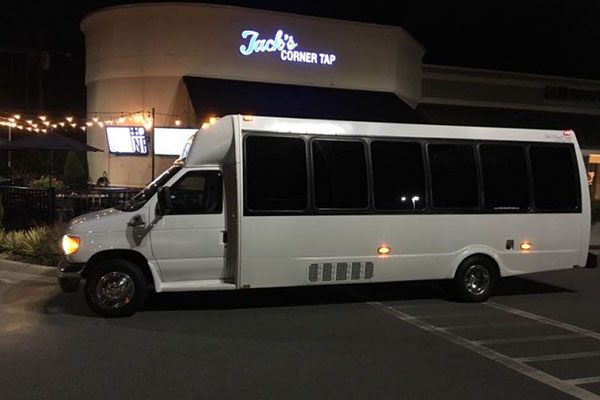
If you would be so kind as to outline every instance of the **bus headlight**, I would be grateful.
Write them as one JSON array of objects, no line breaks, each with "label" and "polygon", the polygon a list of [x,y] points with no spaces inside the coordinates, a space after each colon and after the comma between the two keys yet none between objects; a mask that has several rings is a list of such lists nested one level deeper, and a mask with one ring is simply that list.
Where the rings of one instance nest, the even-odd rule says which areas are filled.
[{"label": "bus headlight", "polygon": [[66,256],[67,255],[71,255],[75,253],[79,250],[80,244],[80,240],[78,237],[72,236],[64,235],[62,239],[62,248]]}]

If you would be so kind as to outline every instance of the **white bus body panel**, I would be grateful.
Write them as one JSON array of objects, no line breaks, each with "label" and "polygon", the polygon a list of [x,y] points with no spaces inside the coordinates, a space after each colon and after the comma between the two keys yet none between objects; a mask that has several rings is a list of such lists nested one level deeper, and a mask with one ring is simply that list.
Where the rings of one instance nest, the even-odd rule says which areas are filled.
[{"label": "white bus body panel", "polygon": [[[452,278],[461,261],[472,254],[486,254],[497,262],[502,276],[516,275],[569,268],[575,265],[585,265],[589,244],[590,213],[586,174],[582,156],[574,134],[570,132],[541,130],[474,127],[399,124],[256,117],[249,121],[240,120],[241,131],[259,133],[300,134],[367,137],[392,137],[569,143],[574,145],[579,168],[582,208],[582,213],[456,214],[254,216],[244,216],[241,220],[241,280],[237,284],[243,287],[266,287],[308,285],[309,265],[331,263],[334,269],[340,263],[349,265],[353,262],[372,263],[373,275],[369,282]],[[362,283],[364,279],[351,280],[349,276],[339,281],[334,277],[327,283],[319,279],[318,284],[331,283]],[[384,244],[391,248],[391,255],[379,256],[376,249]],[[527,252],[520,251],[520,244],[525,241],[532,243],[533,249]],[[514,249],[506,250],[507,240],[514,240]]]}]

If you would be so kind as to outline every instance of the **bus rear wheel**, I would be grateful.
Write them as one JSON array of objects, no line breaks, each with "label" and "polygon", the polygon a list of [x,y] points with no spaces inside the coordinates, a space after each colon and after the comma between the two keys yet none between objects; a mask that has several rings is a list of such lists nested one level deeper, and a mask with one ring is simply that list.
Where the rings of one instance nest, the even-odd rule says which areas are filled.
[{"label": "bus rear wheel", "polygon": [[147,295],[148,287],[147,280],[144,274],[136,264],[127,260],[117,259],[110,259],[102,262],[96,266],[88,274],[85,286],[85,297],[88,304],[95,312],[104,317],[121,317],[133,315],[137,310],[143,306]]},{"label": "bus rear wheel", "polygon": [[465,259],[459,266],[454,278],[454,285],[456,293],[461,301],[470,302],[485,302],[490,296],[498,278],[497,269],[493,261],[483,256],[476,255]]}]

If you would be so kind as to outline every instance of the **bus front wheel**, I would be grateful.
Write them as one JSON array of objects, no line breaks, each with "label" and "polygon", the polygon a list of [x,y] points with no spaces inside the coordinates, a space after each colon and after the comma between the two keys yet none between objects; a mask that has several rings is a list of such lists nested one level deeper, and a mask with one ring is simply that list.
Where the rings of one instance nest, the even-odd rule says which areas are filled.
[{"label": "bus front wheel", "polygon": [[129,316],[135,313],[135,311],[142,307],[146,299],[148,288],[146,277],[139,267],[134,263],[130,261],[121,259],[110,259],[102,262],[96,266],[89,273],[86,280],[85,289],[85,297],[88,304],[94,311],[104,317],[118,317]]},{"label": "bus front wheel", "polygon": [[454,285],[456,293],[461,301],[470,302],[485,302],[490,296],[498,277],[496,265],[488,258],[483,256],[475,255],[466,259],[459,265],[454,278]]}]

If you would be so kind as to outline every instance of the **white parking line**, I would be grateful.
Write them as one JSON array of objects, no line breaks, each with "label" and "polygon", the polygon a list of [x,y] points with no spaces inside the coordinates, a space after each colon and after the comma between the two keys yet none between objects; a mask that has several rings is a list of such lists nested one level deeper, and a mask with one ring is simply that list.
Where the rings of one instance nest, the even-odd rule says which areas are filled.
[{"label": "white parking line", "polygon": [[507,338],[489,339],[472,341],[475,343],[482,345],[497,344],[514,343],[531,342],[553,340],[559,340],[575,338],[584,336],[579,334],[558,334],[556,335],[551,335],[537,336],[527,337]]},{"label": "white parking line", "polygon": [[477,324],[473,324],[449,326],[444,326],[440,328],[450,330],[466,330],[470,329],[491,328],[512,327],[535,326],[539,326],[544,324],[536,321],[525,321],[527,322],[501,323]]},{"label": "white parking line", "polygon": [[[581,400],[600,400],[600,396],[586,390],[576,385],[581,384],[578,380],[562,380],[530,366],[523,362],[505,355],[489,348],[444,329],[440,328],[420,319],[405,313],[393,307],[385,305],[379,302],[368,302],[367,304],[391,315],[398,319],[418,327],[424,330],[470,350],[480,355],[497,362],[513,370]],[[598,379],[596,378],[583,378],[586,379]],[[584,383],[593,383],[587,381]]]},{"label": "white parking line", "polygon": [[552,319],[548,318],[504,305],[493,302],[487,302],[486,305],[495,309],[504,311],[526,318],[550,325],[585,336],[600,340],[600,333]]},{"label": "white parking line", "polygon": [[563,360],[581,358],[596,357],[600,357],[600,351],[591,351],[587,352],[583,352],[563,354],[553,354],[540,356],[524,357],[516,358],[516,360],[523,362],[533,362],[546,361]]},{"label": "white parking line", "polygon": [[585,378],[571,379],[564,382],[567,382],[577,385],[582,385],[587,384],[596,383],[600,382],[600,376],[595,376],[597,377],[589,377]]}]

